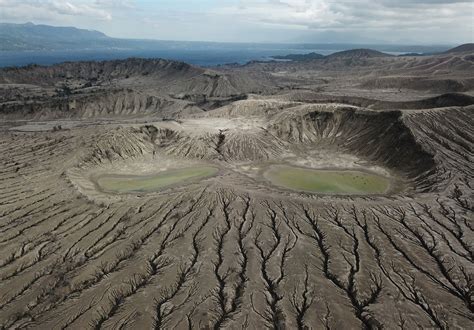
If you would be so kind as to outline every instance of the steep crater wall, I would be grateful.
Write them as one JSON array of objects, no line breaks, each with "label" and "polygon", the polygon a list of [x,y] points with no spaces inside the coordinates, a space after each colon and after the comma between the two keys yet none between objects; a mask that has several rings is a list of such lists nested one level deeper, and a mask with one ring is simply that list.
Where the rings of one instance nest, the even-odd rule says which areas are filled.
[{"label": "steep crater wall", "polygon": [[304,105],[277,113],[269,121],[268,126],[243,132],[232,130],[221,130],[215,133],[209,132],[196,133],[157,127],[153,125],[138,127],[125,127],[105,133],[90,149],[91,153],[84,159],[81,167],[99,166],[125,160],[129,161],[149,159],[156,159],[169,157],[186,160],[218,161],[223,167],[232,167],[241,162],[259,164],[285,162],[286,157],[318,157],[309,155],[314,151],[321,150],[330,155],[334,154],[334,165],[338,167],[337,156],[341,154],[353,155],[362,161],[358,166],[364,166],[364,161],[368,161],[367,166],[381,166],[396,176],[410,181],[418,192],[435,190],[439,180],[443,180],[438,174],[439,165],[433,154],[419,142],[410,127],[405,122],[402,112],[396,111],[377,112],[347,107],[328,107],[327,112],[320,106]]},{"label": "steep crater wall", "polygon": [[400,111],[381,112],[365,111],[352,108],[340,108],[333,111],[312,111],[300,113],[290,113],[286,116],[281,116],[267,129],[276,137],[292,144],[305,144],[312,148],[325,147],[353,154],[401,173],[410,179],[418,182],[422,182],[430,177],[436,166],[433,156],[425,150],[416,140],[412,132],[405,124]]}]

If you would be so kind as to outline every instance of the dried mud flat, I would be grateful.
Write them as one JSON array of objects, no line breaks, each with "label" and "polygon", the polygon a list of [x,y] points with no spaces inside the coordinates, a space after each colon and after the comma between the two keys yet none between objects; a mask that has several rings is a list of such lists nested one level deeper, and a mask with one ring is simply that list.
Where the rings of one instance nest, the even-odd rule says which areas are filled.
[{"label": "dried mud flat", "polygon": [[[351,76],[387,66],[383,59],[364,59],[364,63],[351,62],[344,77],[330,71],[307,77],[296,74],[302,64],[259,64],[211,72],[171,62],[134,60],[114,62],[69,64],[47,68],[37,67],[0,72],[4,86],[2,112],[5,119],[0,134],[0,328],[61,329],[238,328],[261,329],[352,329],[473,328],[474,253],[473,192],[473,105],[452,105],[443,107],[387,109],[357,105],[352,98],[316,101],[307,95],[320,95],[308,83],[325,74],[333,82],[319,86],[338,94]],[[282,163],[301,167],[367,170],[394,178],[400,189],[384,195],[324,195],[281,189],[269,183],[261,174],[264,167]],[[217,175],[148,193],[111,194],[98,190],[91,177],[104,174],[148,175],[163,169],[211,166],[219,169]],[[431,81],[460,78],[468,95],[473,91],[462,72],[473,72],[472,55],[456,55],[442,74],[439,68],[444,62],[438,57],[432,57]],[[24,83],[27,78],[34,86],[34,106],[26,110],[15,103],[13,82]],[[97,86],[78,88],[69,96],[38,96],[38,87],[46,94],[65,83],[76,87],[94,75]],[[405,74],[408,60],[390,58],[392,68]],[[407,93],[420,99],[429,97],[434,91],[420,91],[416,86]],[[393,98],[393,91],[370,85],[373,94]],[[293,72],[294,77],[275,78],[274,70]],[[128,91],[106,96],[108,89],[119,89],[126,85]],[[161,86],[174,84],[181,90],[171,92]],[[329,66],[333,64],[316,62],[303,65]],[[420,63],[418,70],[429,70],[427,63]],[[28,122],[19,122],[18,109]],[[75,107],[58,106],[75,102]]]}]

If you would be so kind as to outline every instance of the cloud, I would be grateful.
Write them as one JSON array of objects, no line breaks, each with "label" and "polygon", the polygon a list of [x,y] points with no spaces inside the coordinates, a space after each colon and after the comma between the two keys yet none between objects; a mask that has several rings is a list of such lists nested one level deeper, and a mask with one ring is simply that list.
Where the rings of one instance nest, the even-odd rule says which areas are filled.
[{"label": "cloud", "polygon": [[456,25],[462,22],[469,23],[474,13],[474,4],[470,1],[456,0],[452,1],[444,0],[366,0],[350,1],[306,0],[241,0],[238,5],[219,8],[220,13],[229,15],[233,13],[238,15],[243,19],[262,22],[269,24],[295,26],[302,28],[317,29],[334,29],[345,30],[367,28],[367,29],[415,26],[424,27],[441,27],[449,24]]},{"label": "cloud", "polygon": [[112,20],[112,15],[98,4],[94,2],[86,1],[73,1],[51,0],[0,0],[0,5],[2,9],[0,13],[0,17],[15,19],[45,19],[50,18],[51,20],[58,19],[58,16],[81,16],[93,19],[104,20]]},{"label": "cloud", "polygon": [[469,42],[473,40],[473,30],[474,2],[469,0],[219,0],[75,0],[0,0],[0,21],[32,22],[59,25],[71,25],[87,28],[93,28],[117,37],[192,40],[299,42],[325,42],[333,40],[322,36],[337,35],[340,41],[346,36],[347,42],[356,42],[360,40],[373,40],[393,42],[444,43]]},{"label": "cloud", "polygon": [[136,9],[136,1],[134,0],[95,0],[94,4],[95,3],[98,7],[116,9],[128,9],[126,10],[132,9]]},{"label": "cloud", "polygon": [[53,10],[60,14],[66,15],[70,15],[74,16],[76,15],[80,16],[84,16],[102,19],[107,20],[111,20],[112,18],[111,14],[104,10],[90,5],[84,4],[72,4],[71,2],[63,1],[49,1],[46,5],[52,10]]}]

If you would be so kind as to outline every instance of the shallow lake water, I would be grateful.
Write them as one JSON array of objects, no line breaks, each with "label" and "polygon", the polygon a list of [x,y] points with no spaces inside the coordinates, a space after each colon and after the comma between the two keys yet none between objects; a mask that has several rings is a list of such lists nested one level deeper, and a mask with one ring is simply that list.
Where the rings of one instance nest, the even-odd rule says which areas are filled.
[{"label": "shallow lake water", "polygon": [[149,192],[156,191],[166,187],[183,183],[187,183],[209,177],[218,173],[218,168],[209,166],[201,166],[199,167],[193,167],[167,170],[154,174],[141,176],[137,175],[108,174],[100,176],[97,180],[99,187],[106,191],[120,193],[126,193]]},{"label": "shallow lake water", "polygon": [[264,172],[264,177],[273,184],[277,186],[294,190],[316,193],[329,194],[352,194],[356,195],[375,194],[382,194],[387,192],[390,187],[390,179],[380,175],[372,173],[354,170],[336,170],[314,169],[297,167],[282,165],[274,165]]}]

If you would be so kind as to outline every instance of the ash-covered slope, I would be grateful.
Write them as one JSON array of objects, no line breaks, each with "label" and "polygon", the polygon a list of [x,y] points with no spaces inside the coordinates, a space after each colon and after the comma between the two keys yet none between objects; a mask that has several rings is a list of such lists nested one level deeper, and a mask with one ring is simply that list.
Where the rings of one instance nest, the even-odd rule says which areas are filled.
[{"label": "ash-covered slope", "polygon": [[66,96],[47,98],[40,100],[21,102],[8,102],[0,105],[0,117],[11,119],[25,119],[25,118],[38,120],[49,119],[74,118],[97,118],[128,117],[132,116],[136,117],[149,116],[164,118],[178,117],[183,115],[201,111],[200,109],[185,101],[150,95],[142,92],[129,89],[114,89],[109,91],[101,90],[91,93],[87,93],[70,96]]},{"label": "ash-covered slope", "polygon": [[51,66],[33,66],[6,68],[0,70],[0,115],[6,116],[46,118],[50,115],[55,118],[62,117],[118,116],[127,115],[156,115],[160,117],[175,116],[182,114],[211,109],[236,99],[243,98],[248,93],[257,93],[268,92],[275,88],[270,78],[264,75],[238,74],[231,72],[223,72],[192,66],[186,63],[159,59],[142,59],[132,58],[125,60],[94,62],[69,62]]},{"label": "ash-covered slope", "polygon": [[[358,49],[337,53],[320,59],[287,63],[253,63],[242,66],[226,66],[215,68],[202,68],[179,62],[160,59],[135,59],[95,62],[72,62],[49,66],[30,66],[18,68],[5,68],[0,70],[0,116],[20,118],[76,117],[151,116],[159,118],[176,117],[212,110],[239,100],[260,96],[279,95],[275,98],[306,102],[338,102],[377,109],[424,109],[447,106],[465,106],[471,104],[474,91],[474,67],[473,54],[466,52],[419,57],[397,57],[366,49]],[[304,93],[312,95],[309,99],[293,97],[295,93]]]},{"label": "ash-covered slope", "polygon": [[455,53],[466,52],[474,52],[474,43],[465,43],[467,44],[463,44],[443,52],[445,54]]},{"label": "ash-covered slope", "polygon": [[[322,59],[303,62],[299,61],[272,63],[253,63],[243,67],[234,69],[234,71],[246,72],[259,71],[270,73],[289,89],[303,89],[336,92],[343,95],[348,95],[347,91],[353,89],[369,91],[374,90],[401,89],[410,91],[426,97],[432,97],[438,94],[466,92],[472,92],[474,88],[474,52],[457,52],[427,56],[388,56],[363,50],[354,50],[331,55]],[[361,93],[353,96],[362,96]]]},{"label": "ash-covered slope", "polygon": [[63,83],[69,80],[81,80],[95,82],[104,82],[116,79],[127,79],[131,77],[153,75],[160,77],[171,79],[186,79],[204,72],[204,70],[182,62],[171,61],[160,59],[147,60],[135,58],[124,60],[106,61],[94,62],[96,61],[81,62],[70,62],[49,66],[29,65],[31,66],[5,68],[0,70],[0,83],[34,84],[42,86],[53,86],[58,83]]},{"label": "ash-covered slope", "polygon": [[267,89],[265,77],[260,77],[261,81],[257,81],[255,76],[238,76],[231,73],[223,74],[217,71],[205,69],[180,62],[161,59],[147,59],[132,58],[123,60],[93,62],[68,62],[51,66],[33,66],[5,68],[0,70],[0,84],[31,84],[46,87],[62,85],[77,85],[83,87],[113,85],[121,86],[136,87],[169,93],[205,94],[209,96],[227,96],[245,92],[257,92]]},{"label": "ash-covered slope", "polygon": [[[221,108],[174,121],[150,120],[145,125],[118,117],[143,114],[158,116],[178,105],[183,111],[200,103],[226,98],[194,94],[171,95],[159,83],[167,80],[160,73],[136,74],[124,79],[107,73],[115,78],[82,87],[77,79],[60,79],[50,85],[8,85],[2,96],[10,106],[24,100],[33,106],[41,100],[43,105],[31,112],[49,116],[54,101],[75,103],[75,108],[55,110],[54,114],[87,117],[114,116],[115,121],[61,121],[82,123],[72,129],[49,129],[59,121],[24,125],[0,131],[0,249],[0,328],[146,329],[157,328],[274,328],[297,329],[314,328],[369,329],[414,324],[422,328],[472,328],[472,315],[473,225],[472,185],[474,174],[473,106],[401,111],[372,110],[340,104],[309,104],[297,95],[320,93],[307,81],[332,80],[335,93],[361,86],[348,76],[303,70],[286,79],[292,73],[281,68],[273,72],[277,83],[294,82],[271,95],[250,95],[244,100],[232,100]],[[323,195],[278,187],[265,177],[266,168],[280,164],[318,168],[381,170],[401,187],[378,195]],[[212,166],[220,169],[215,177],[165,187],[153,192],[110,193],[102,189],[97,179],[104,175],[147,176],[176,167]],[[219,79],[232,81],[235,70],[205,74],[217,82],[214,92],[224,88]],[[207,87],[198,77],[180,87],[192,94]],[[431,105],[451,99],[447,97],[422,101]],[[259,82],[257,70],[242,77]],[[402,91],[398,100],[410,93]],[[35,96],[30,101],[21,95]],[[35,124],[36,131],[26,131]]]},{"label": "ash-covered slope", "polygon": [[462,107],[474,104],[474,97],[472,96],[461,93],[447,93],[432,97],[409,101],[385,101],[367,98],[366,97],[330,95],[309,91],[297,91],[299,90],[279,95],[276,98],[283,100],[308,103],[338,103],[351,105],[359,107],[381,110],[423,109],[431,109],[436,108],[458,106]]}]

